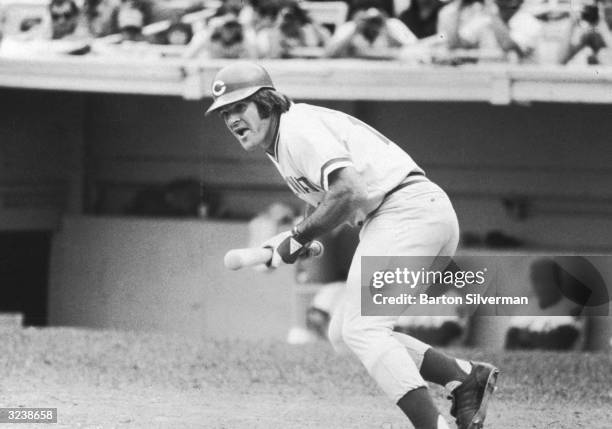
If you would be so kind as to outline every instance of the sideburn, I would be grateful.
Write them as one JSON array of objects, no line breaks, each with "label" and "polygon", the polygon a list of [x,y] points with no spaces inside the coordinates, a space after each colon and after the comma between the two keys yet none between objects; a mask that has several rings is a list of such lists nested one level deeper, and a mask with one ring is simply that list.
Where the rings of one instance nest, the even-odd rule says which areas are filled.
[{"label": "sideburn", "polygon": [[267,134],[265,138],[267,142],[266,152],[273,156],[274,156],[275,144],[277,137],[279,128],[280,120],[280,114],[272,114],[272,111],[270,114],[271,118],[270,119],[270,126]]}]

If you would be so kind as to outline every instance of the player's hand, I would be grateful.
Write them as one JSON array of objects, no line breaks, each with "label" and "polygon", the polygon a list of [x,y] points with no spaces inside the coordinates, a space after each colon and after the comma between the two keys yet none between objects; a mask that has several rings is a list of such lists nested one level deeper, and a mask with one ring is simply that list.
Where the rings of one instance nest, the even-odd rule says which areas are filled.
[{"label": "player's hand", "polygon": [[268,268],[278,268],[282,263],[282,258],[278,255],[277,250],[280,244],[288,238],[292,236],[292,232],[289,230],[280,233],[274,236],[262,243],[261,247],[271,249],[273,252],[273,257],[264,265]]},{"label": "player's hand", "polygon": [[263,243],[262,247],[266,247],[273,250],[273,255],[267,266],[270,268],[277,268],[284,263],[287,264],[294,264],[302,254],[307,251],[307,241],[303,241],[293,235],[291,231],[285,231],[275,236]]},{"label": "player's hand", "polygon": [[264,242],[262,243],[260,247],[273,249],[273,250],[277,248],[283,240],[284,241],[288,236],[289,238],[292,234],[291,230],[287,230],[280,233],[270,238]]}]

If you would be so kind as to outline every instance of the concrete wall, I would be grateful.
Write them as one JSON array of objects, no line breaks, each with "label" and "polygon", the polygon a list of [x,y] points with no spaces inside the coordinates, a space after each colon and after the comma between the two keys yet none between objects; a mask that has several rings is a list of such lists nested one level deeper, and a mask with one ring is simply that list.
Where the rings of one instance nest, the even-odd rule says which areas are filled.
[{"label": "concrete wall", "polygon": [[49,304],[49,325],[173,332],[221,338],[232,337],[256,339],[261,338],[285,339],[292,320],[292,301],[293,271],[286,267],[271,273],[261,273],[250,269],[236,272],[225,270],[222,257],[229,248],[244,247],[247,239],[246,224],[225,222],[138,220],[111,218],[66,217],[54,239],[51,264]]}]

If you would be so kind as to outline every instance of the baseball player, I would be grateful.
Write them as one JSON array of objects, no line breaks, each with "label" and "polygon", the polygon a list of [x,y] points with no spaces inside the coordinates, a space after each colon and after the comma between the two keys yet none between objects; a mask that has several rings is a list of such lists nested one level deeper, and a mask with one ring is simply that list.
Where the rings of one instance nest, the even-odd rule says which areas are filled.
[{"label": "baseball player", "polygon": [[313,206],[314,210],[291,230],[276,235],[262,245],[274,249],[270,267],[294,263],[310,241],[344,222],[361,225],[360,239],[348,275],[346,293],[340,308],[332,318],[329,330],[330,341],[338,351],[347,346],[362,363],[381,388],[418,429],[445,429],[449,427],[435,406],[428,392],[426,381],[437,383],[447,388],[453,401],[451,411],[460,429],[476,429],[482,427],[489,398],[494,390],[498,372],[492,365],[453,358],[407,335],[391,332],[397,317],[361,316],[361,256],[377,255],[404,256],[453,255],[458,243],[458,225],[455,212],[446,194],[425,176],[424,172],[407,153],[376,130],[357,119],[342,112],[306,104],[297,104],[276,90],[268,73],[259,64],[237,62],[219,70],[212,84],[213,103],[205,113],[217,112],[229,130],[246,151],[261,149],[278,170],[291,190],[301,199]]}]

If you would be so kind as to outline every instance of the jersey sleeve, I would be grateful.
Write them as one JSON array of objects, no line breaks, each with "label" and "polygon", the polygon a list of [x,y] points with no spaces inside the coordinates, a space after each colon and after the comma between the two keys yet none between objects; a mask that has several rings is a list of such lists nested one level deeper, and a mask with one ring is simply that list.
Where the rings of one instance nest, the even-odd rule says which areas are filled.
[{"label": "jersey sleeve", "polygon": [[324,190],[329,190],[329,184],[328,177],[333,171],[353,164],[350,154],[337,130],[333,130],[318,117],[300,126],[289,141],[289,153],[296,168],[304,177]]}]

